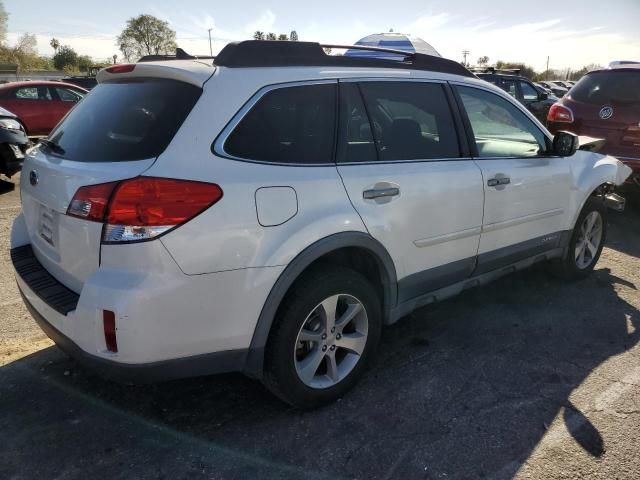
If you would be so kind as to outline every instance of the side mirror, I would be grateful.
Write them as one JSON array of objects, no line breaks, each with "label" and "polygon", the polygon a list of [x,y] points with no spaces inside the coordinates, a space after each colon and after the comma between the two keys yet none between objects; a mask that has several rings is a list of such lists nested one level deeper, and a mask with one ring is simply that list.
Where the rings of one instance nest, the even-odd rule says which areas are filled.
[{"label": "side mirror", "polygon": [[548,98],[548,94],[545,92],[539,92],[538,96],[538,100],[541,101],[547,100]]},{"label": "side mirror", "polygon": [[579,145],[579,140],[578,136],[572,133],[564,131],[561,131],[556,133],[553,140],[553,154],[557,156],[568,157],[573,156],[577,150]]}]

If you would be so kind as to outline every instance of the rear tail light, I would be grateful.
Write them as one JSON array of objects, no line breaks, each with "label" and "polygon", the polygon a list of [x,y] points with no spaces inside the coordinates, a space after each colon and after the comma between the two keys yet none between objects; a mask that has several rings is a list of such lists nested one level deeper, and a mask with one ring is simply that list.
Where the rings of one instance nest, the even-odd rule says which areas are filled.
[{"label": "rear tail light", "polygon": [[103,310],[103,326],[104,332],[105,342],[107,349],[111,352],[117,353],[118,351],[116,333],[115,315],[113,311]]},{"label": "rear tail light", "polygon": [[547,116],[547,121],[551,122],[572,123],[574,122],[574,118],[573,113],[571,109],[559,103],[556,103],[551,106]]},{"label": "rear tail light", "polygon": [[144,241],[152,239],[188,221],[220,200],[223,194],[222,189],[216,184],[195,181],[148,177],[139,177],[118,182],[82,187],[76,193],[69,206],[67,214],[73,216],[104,223],[103,242],[110,243]]}]

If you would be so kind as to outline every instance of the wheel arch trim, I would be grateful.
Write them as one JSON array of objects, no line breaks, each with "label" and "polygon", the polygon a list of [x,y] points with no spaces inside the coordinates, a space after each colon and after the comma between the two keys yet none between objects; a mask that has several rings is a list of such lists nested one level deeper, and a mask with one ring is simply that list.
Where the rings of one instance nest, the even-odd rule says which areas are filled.
[{"label": "wheel arch trim", "polygon": [[253,335],[243,373],[255,378],[261,378],[266,344],[278,308],[290,288],[299,277],[313,262],[334,251],[344,248],[361,248],[372,254],[382,275],[382,284],[384,293],[383,312],[383,319],[389,318],[392,307],[397,303],[397,277],[395,267],[392,259],[385,247],[367,233],[353,231],[337,233],[321,239],[306,248],[291,261],[280,275],[272,287],[262,308]]}]

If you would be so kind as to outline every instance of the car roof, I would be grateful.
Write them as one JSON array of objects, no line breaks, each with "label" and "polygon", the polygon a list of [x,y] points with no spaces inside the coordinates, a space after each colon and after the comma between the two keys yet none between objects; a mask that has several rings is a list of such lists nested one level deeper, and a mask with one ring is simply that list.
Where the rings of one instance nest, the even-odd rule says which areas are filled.
[{"label": "car roof", "polygon": [[[366,69],[369,73],[380,73],[385,70],[412,72],[434,72],[453,75],[460,77],[475,77],[464,66],[452,60],[424,54],[375,47],[361,46],[322,45],[318,43],[309,42],[256,41],[252,40],[228,44],[214,57],[194,57],[177,48],[175,55],[151,55],[142,58],[138,63],[108,67],[100,71],[97,76],[98,83],[119,79],[140,77],[167,78],[187,82],[201,87],[217,72],[236,70],[246,72],[251,69],[253,74],[260,72],[268,76],[267,71],[276,70],[290,73],[292,78],[305,75],[302,70],[309,72],[330,70],[336,72],[362,71]],[[361,49],[392,53],[398,56],[397,60],[385,58],[367,58],[326,54],[322,48]]]},{"label": "car roof", "polygon": [[63,86],[72,88],[80,90],[87,92],[87,90],[83,88],[73,84],[64,82],[56,81],[18,81],[14,82],[10,82],[0,85],[0,89],[4,89],[24,87],[39,86],[49,86],[58,87]]}]

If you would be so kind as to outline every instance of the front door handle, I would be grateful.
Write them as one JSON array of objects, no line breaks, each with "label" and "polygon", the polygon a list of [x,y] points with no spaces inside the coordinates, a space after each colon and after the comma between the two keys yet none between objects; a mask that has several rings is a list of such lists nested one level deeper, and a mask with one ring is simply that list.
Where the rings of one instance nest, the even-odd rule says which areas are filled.
[{"label": "front door handle", "polygon": [[497,176],[497,177],[489,179],[486,184],[490,187],[496,187],[498,186],[510,184],[510,179],[509,177],[501,176]]},{"label": "front door handle", "polygon": [[389,187],[385,188],[376,188],[363,191],[363,199],[374,199],[388,197],[393,197],[399,195],[400,191],[398,187]]}]

